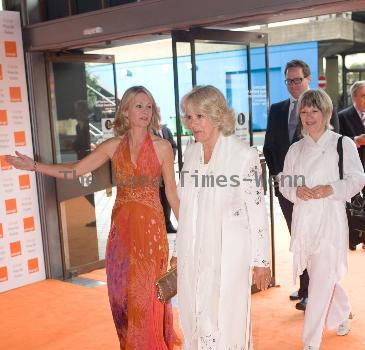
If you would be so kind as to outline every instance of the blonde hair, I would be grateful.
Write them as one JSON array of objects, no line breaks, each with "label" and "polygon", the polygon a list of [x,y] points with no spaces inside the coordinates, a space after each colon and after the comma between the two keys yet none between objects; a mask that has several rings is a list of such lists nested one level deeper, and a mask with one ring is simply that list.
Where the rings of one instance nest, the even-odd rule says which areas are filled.
[{"label": "blonde hair", "polygon": [[125,134],[129,129],[130,127],[128,118],[125,113],[126,113],[130,106],[131,101],[134,99],[137,94],[142,93],[146,95],[151,99],[152,103],[152,116],[150,124],[148,126],[148,130],[150,133],[154,130],[158,129],[160,118],[156,103],[150,91],[143,86],[133,86],[126,90],[119,104],[116,114],[114,124],[114,135],[119,136]]},{"label": "blonde hair", "polygon": [[[319,89],[317,90],[311,89],[306,91],[299,97],[297,106],[297,110],[300,115],[301,108],[308,107],[313,107],[317,108],[321,111],[326,130],[330,128],[330,121],[332,114],[333,109],[333,105],[331,99],[327,93],[323,90]],[[303,128],[301,120],[299,121],[301,129]]]},{"label": "blonde hair", "polygon": [[[196,86],[181,99],[181,106],[185,115],[189,111],[207,116],[224,136],[228,136],[234,133],[235,129],[235,122],[236,120],[234,111],[228,106],[225,98],[221,91],[211,85],[205,86]],[[186,116],[183,120],[185,127],[189,129],[189,128],[186,122]]]}]

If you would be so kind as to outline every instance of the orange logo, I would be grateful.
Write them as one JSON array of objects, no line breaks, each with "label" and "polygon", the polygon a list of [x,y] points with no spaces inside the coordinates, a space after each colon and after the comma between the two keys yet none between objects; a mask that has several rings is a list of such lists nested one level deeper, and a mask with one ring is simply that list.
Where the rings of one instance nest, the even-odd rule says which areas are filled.
[{"label": "orange logo", "polygon": [[17,57],[17,51],[16,42],[14,41],[6,41],[4,42],[5,50],[5,56],[8,57]]},{"label": "orange logo", "polygon": [[28,272],[31,273],[35,273],[39,271],[39,269],[38,258],[32,258],[34,259],[29,259],[28,262]]},{"label": "orange logo", "polygon": [[0,63],[0,80],[3,80],[3,75],[2,66]]},{"label": "orange logo", "polygon": [[35,230],[34,217],[25,217],[27,218],[23,218],[23,222],[24,232],[28,232],[33,231]]},{"label": "orange logo", "polygon": [[12,167],[7,161],[6,163],[5,156],[0,156],[0,166],[1,170],[8,170],[12,169]]},{"label": "orange logo", "polygon": [[14,132],[14,136],[15,146],[17,147],[21,146],[25,146],[26,144],[25,136],[25,132],[23,131],[16,131],[18,132]]},{"label": "orange logo", "polygon": [[7,111],[5,110],[0,110],[0,126],[6,126],[8,123],[7,115]]},{"label": "orange logo", "polygon": [[30,189],[30,179],[29,175],[20,175],[19,178],[19,185],[21,190],[28,189]]},{"label": "orange logo", "polygon": [[6,266],[2,266],[1,268],[0,266],[0,282],[4,282],[8,280],[8,273],[7,268]]},{"label": "orange logo", "polygon": [[5,200],[5,206],[7,216],[9,214],[17,213],[17,211],[16,198],[12,199]]},{"label": "orange logo", "polygon": [[21,88],[19,87],[9,87],[10,101],[11,102],[20,102],[22,101],[21,94]]},{"label": "orange logo", "polygon": [[21,242],[19,241],[14,242],[10,243],[10,256],[13,257],[21,255]]},{"label": "orange logo", "polygon": [[3,238],[3,227],[1,223],[0,224],[0,238]]}]

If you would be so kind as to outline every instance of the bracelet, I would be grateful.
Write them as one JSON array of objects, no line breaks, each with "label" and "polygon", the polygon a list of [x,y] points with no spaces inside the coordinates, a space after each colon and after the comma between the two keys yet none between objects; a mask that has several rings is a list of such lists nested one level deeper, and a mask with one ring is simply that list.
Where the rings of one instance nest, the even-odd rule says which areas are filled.
[{"label": "bracelet", "polygon": [[33,166],[32,171],[35,172],[37,171],[37,162],[35,161],[33,161]]}]

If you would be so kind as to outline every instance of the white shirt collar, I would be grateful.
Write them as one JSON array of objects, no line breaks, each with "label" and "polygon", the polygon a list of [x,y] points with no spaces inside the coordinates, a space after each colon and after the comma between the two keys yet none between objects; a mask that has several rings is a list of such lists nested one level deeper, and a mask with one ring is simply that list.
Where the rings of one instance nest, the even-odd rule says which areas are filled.
[{"label": "white shirt collar", "polygon": [[321,136],[317,142],[314,141],[309,135],[310,134],[304,134],[304,138],[306,141],[307,142],[312,145],[316,145],[321,147],[325,146],[331,132],[329,129],[326,129],[324,133]]}]

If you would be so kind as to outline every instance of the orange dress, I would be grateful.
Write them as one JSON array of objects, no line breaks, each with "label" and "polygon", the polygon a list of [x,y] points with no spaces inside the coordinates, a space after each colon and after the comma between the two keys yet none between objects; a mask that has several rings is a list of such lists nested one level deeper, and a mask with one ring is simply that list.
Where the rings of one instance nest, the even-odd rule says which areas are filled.
[{"label": "orange dress", "polygon": [[168,243],[164,217],[159,195],[159,180],[161,176],[161,167],[152,143],[151,136],[147,134],[142,144],[136,160],[136,166],[132,163],[127,134],[121,141],[113,157],[112,161],[117,183],[117,194],[112,216],[112,223],[107,245],[106,262],[107,281],[109,298],[114,321],[120,342],[120,349],[131,350],[172,350],[175,336],[173,329],[171,304],[165,305],[159,302],[156,295],[155,280],[167,270],[168,258]]}]

